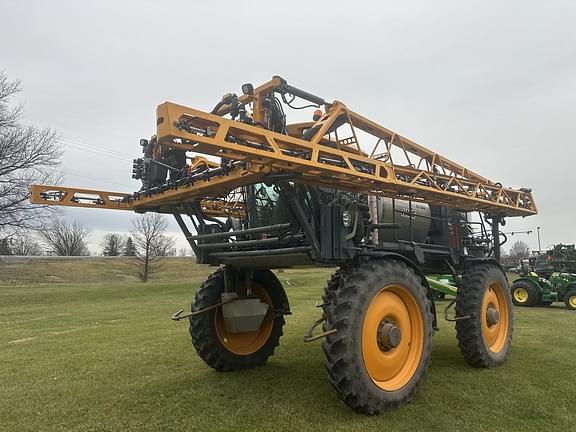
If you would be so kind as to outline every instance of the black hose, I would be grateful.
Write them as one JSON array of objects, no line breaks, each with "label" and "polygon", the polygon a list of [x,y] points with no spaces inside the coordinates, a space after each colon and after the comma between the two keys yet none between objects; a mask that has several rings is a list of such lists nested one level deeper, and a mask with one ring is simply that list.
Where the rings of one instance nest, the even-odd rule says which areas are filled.
[{"label": "black hose", "polygon": [[212,109],[210,113],[213,114],[217,114],[217,113],[220,109],[220,108],[226,104],[223,99],[221,101],[217,103],[213,109]]},{"label": "black hose", "polygon": [[314,107],[316,108],[320,108],[320,105],[316,104],[311,104],[303,106],[299,106],[299,107],[291,105],[291,103],[295,100],[296,96],[294,95],[290,102],[286,100],[285,94],[282,93],[281,95],[284,102],[285,103],[293,109],[298,110]]}]

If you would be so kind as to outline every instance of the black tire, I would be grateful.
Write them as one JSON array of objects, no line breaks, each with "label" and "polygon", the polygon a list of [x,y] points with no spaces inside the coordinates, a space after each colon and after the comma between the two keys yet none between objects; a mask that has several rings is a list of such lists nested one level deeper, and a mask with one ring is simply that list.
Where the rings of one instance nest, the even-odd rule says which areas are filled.
[{"label": "black tire", "polygon": [[[516,306],[529,307],[533,306],[539,303],[539,296],[537,291],[535,287],[531,284],[525,281],[517,281],[512,284],[511,293],[512,301]],[[525,290],[528,295],[527,299],[524,301],[519,300],[517,295],[515,295],[517,290]]]},{"label": "black tire", "polygon": [[[463,275],[462,283],[457,292],[456,301],[456,317],[471,317],[456,321],[456,331],[461,353],[469,364],[475,367],[491,368],[499,365],[506,361],[510,352],[513,327],[513,316],[511,296],[506,277],[502,270],[495,264],[480,264],[467,268]],[[491,345],[485,338],[483,330],[483,323],[487,325],[487,314],[483,314],[483,303],[485,296],[498,292],[498,306],[500,315],[498,323],[491,325],[499,325],[495,329],[498,343]]]},{"label": "black tire", "polygon": [[571,310],[576,310],[576,290],[570,290],[565,294],[564,298],[566,307]]},{"label": "black tire", "polygon": [[[326,318],[325,330],[337,329],[336,333],[327,336],[322,346],[326,359],[325,363],[329,381],[341,399],[350,407],[358,412],[371,415],[395,408],[410,401],[415,395],[424,381],[431,359],[431,341],[433,332],[431,306],[431,302],[427,295],[427,290],[422,281],[411,268],[402,262],[394,260],[367,262],[340,275],[331,279],[326,288],[324,310]],[[368,312],[368,308],[374,298],[382,292],[385,287],[389,289],[395,284],[400,285],[411,298],[412,307],[416,309],[421,320],[421,327],[413,332],[421,334],[421,343],[417,348],[422,350],[413,365],[414,370],[408,375],[409,379],[397,389],[387,391],[378,386],[369,373],[364,359],[363,338],[364,320]],[[411,341],[401,341],[410,347]]]},{"label": "black tire", "polygon": [[[325,305],[331,302],[335,293],[339,287],[347,270],[343,268],[340,268],[334,272],[328,280],[324,288],[323,297],[322,296],[323,304]],[[325,321],[324,326],[324,332],[328,329]]]},{"label": "black tire", "polygon": [[[275,313],[286,308],[284,291],[280,282],[271,271],[253,271],[253,281],[261,286],[266,292],[272,302],[272,306],[264,320],[272,320],[272,329],[264,344],[254,352],[243,355],[233,352],[225,346],[218,334],[216,316],[220,312],[220,308],[208,311],[199,315],[191,316],[189,329],[192,339],[192,343],[198,354],[206,364],[219,371],[231,371],[251,368],[265,364],[279,344],[279,340],[283,333],[284,318],[282,313]],[[192,306],[192,311],[203,309],[221,302],[221,295],[224,290],[224,268],[216,271],[205,280],[196,292],[194,302]]]}]

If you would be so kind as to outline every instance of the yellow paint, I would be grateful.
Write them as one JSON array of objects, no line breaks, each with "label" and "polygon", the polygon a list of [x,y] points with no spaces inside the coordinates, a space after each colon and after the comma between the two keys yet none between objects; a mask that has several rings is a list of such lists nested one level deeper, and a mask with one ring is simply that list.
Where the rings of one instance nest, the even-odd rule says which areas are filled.
[{"label": "yellow paint", "polygon": [[[425,339],[424,320],[417,300],[407,288],[398,284],[392,284],[385,287],[374,296],[366,311],[362,327],[362,353],[367,373],[378,387],[385,391],[396,391],[406,385],[415,374],[421,358]],[[400,328],[401,340],[398,346],[387,351],[383,351],[378,344],[377,339],[379,324],[387,318]]]},{"label": "yellow paint", "polygon": [[519,303],[524,303],[528,300],[529,296],[527,291],[523,288],[516,288],[513,293],[515,300]]},{"label": "yellow paint", "polygon": [[[507,289],[497,282],[492,282],[485,290],[481,312],[481,320],[482,332],[485,343],[492,352],[499,353],[505,347],[509,330],[509,305],[504,290]],[[499,314],[499,320],[497,324],[489,325],[487,319],[487,312],[488,308],[493,308],[497,310]]]}]

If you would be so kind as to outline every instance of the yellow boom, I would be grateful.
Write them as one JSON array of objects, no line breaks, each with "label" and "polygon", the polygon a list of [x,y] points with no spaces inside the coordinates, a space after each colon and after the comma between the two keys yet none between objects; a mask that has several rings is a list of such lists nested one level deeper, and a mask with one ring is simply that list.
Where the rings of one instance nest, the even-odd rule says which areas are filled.
[{"label": "yellow boom", "polygon": [[[536,214],[537,209],[530,190],[507,188],[352,111],[340,102],[325,103],[325,111],[316,121],[289,125],[284,133],[275,132],[262,127],[261,111],[264,98],[272,92],[285,90],[288,84],[281,78],[275,77],[270,81],[239,98],[241,104],[252,104],[254,116],[252,124],[221,117],[229,112],[229,107],[224,106],[212,113],[167,102],[157,107],[157,143],[153,155],[161,155],[169,149],[214,156],[236,162],[212,176],[206,176],[185,184],[177,184],[159,191],[135,195],[53,186],[32,186],[32,203],[142,211],[175,212],[184,203],[202,200],[202,205],[213,215],[224,215],[238,210],[242,205],[238,199],[230,200],[229,194],[240,186],[257,183],[280,175],[292,181],[374,195],[388,196],[456,208],[463,211],[480,211],[497,216],[524,216]],[[218,170],[212,162],[207,171]]]}]

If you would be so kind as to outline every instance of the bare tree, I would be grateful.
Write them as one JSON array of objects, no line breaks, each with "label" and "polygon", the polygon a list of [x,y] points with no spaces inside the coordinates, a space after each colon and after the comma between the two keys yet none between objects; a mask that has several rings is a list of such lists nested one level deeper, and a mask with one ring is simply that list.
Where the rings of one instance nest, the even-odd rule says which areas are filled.
[{"label": "bare tree", "polygon": [[11,250],[12,254],[16,255],[27,256],[37,256],[42,254],[42,250],[38,242],[28,233],[21,233],[12,238],[11,246]]},{"label": "bare tree", "polygon": [[29,186],[33,183],[49,183],[59,182],[57,171],[61,154],[56,133],[49,129],[38,129],[23,123],[22,118],[22,106],[12,104],[13,96],[20,90],[20,81],[10,81],[4,72],[0,71],[0,238],[7,238],[24,229],[37,228],[43,225],[56,210],[50,206],[37,206],[29,203]]},{"label": "bare tree", "polygon": [[42,230],[38,231],[43,243],[55,254],[61,256],[75,256],[90,255],[86,245],[85,240],[89,233],[88,228],[79,222],[68,223],[63,220],[56,219],[50,223],[45,225]]},{"label": "bare tree", "polygon": [[158,270],[161,266],[164,258],[174,250],[174,239],[165,235],[167,223],[164,217],[156,213],[146,213],[133,220],[133,229],[131,233],[136,250],[136,256],[139,269],[139,277],[143,282],[147,282],[151,274]]},{"label": "bare tree", "polygon": [[529,247],[525,242],[521,241],[516,241],[511,247],[510,251],[507,255],[507,262],[511,265],[518,265],[520,260],[530,256],[530,251]]},{"label": "bare tree", "polygon": [[104,238],[102,242],[103,251],[103,255],[108,256],[118,256],[122,255],[122,253],[124,246],[124,239],[121,235],[112,233],[111,234],[107,234]]}]

